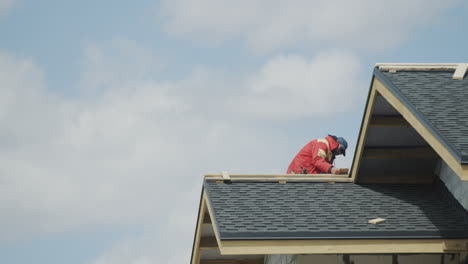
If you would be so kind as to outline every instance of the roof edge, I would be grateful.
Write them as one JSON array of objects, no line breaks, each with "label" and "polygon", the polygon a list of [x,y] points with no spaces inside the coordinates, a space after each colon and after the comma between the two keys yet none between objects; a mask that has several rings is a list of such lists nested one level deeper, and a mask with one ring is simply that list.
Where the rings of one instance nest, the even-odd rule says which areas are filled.
[{"label": "roof edge", "polygon": [[[366,119],[366,115],[368,111],[372,110],[372,105],[370,105],[371,101],[371,97],[376,97],[374,96],[376,95],[372,96],[372,88],[374,84],[374,77],[372,77],[370,81],[369,89],[364,109],[362,117],[361,123],[357,140],[353,158],[350,169],[350,178],[355,182],[357,178],[357,168],[359,167],[361,159],[362,149],[359,148],[360,144],[364,144],[361,140],[365,141],[365,139],[360,137],[362,137],[362,133],[365,133],[364,128],[365,123]],[[373,113],[369,112],[370,116]],[[373,100],[372,103],[373,105]]]},{"label": "roof edge", "polygon": [[381,239],[372,240],[368,239],[355,239],[353,240],[253,240],[224,241],[223,246],[220,250],[222,255],[232,255],[253,254],[377,254],[383,254],[387,253],[391,254],[400,253],[437,253],[468,252],[468,240],[464,239],[397,239],[393,240]]},{"label": "roof edge", "polygon": [[459,230],[420,231],[342,231],[326,231],[312,232],[308,231],[296,232],[221,232],[221,241],[244,240],[325,240],[342,240],[365,239],[468,239],[468,230],[461,229]]},{"label": "roof edge", "polygon": [[420,70],[418,71],[425,70],[455,70],[452,79],[457,80],[463,80],[466,73],[468,69],[468,63],[377,63],[376,66],[380,70],[394,71],[401,70]]},{"label": "roof edge", "polygon": [[252,182],[279,182],[283,183],[290,182],[351,182],[351,179],[348,174],[333,175],[331,174],[227,174],[225,171],[221,174],[206,174],[204,177],[204,181],[215,181],[221,183],[231,183],[235,181]]},{"label": "roof edge", "polygon": [[203,222],[202,216],[204,212],[202,212],[203,208],[204,191],[204,187],[202,184],[202,188],[200,196],[200,200],[198,208],[197,221],[195,228],[194,235],[192,250],[190,260],[192,261],[189,263],[194,263],[194,258],[198,257],[196,255],[195,257],[197,248],[200,245],[197,245],[197,239],[199,239],[199,234],[201,234],[200,225],[201,222]]}]

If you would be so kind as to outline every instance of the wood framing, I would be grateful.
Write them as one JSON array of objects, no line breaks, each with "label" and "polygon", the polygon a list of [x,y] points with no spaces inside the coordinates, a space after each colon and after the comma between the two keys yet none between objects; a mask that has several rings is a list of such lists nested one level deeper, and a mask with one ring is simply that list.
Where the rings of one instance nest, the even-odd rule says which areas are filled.
[{"label": "wood framing", "polygon": [[453,79],[459,80],[463,80],[468,68],[468,63],[461,63],[457,68],[453,76]]},{"label": "wood framing", "polygon": [[231,174],[229,180],[224,179],[222,174],[209,174],[205,175],[205,181],[215,181],[218,183],[222,183],[226,181],[230,182],[237,181],[246,181],[269,182],[277,182],[281,183],[294,182],[352,182],[352,179],[346,174],[341,175],[323,174],[257,174],[259,175],[251,174]]},{"label": "wood framing", "polygon": [[202,260],[200,264],[263,264],[264,262],[264,260],[263,259],[245,260],[227,259],[221,259],[219,260]]},{"label": "wood framing", "polygon": [[372,116],[371,120],[370,121],[370,126],[373,127],[411,127],[410,125],[403,117],[399,116]]},{"label": "wood framing", "polygon": [[369,148],[365,149],[361,159],[434,159],[438,158],[437,154],[429,147],[416,147],[414,148]]},{"label": "wood framing", "polygon": [[384,174],[379,175],[379,177],[375,177],[375,175],[369,175],[363,174],[359,175],[359,183],[371,183],[406,184],[431,184],[434,180],[434,176],[430,173],[426,174],[417,175],[411,174],[412,175],[404,174],[397,174],[399,175],[390,174],[386,175]]},{"label": "wood framing", "polygon": [[229,180],[230,178],[230,176],[228,172],[227,171],[223,171],[221,174],[222,178],[225,180]]},{"label": "wood framing", "polygon": [[[380,239],[365,239],[363,240],[249,240],[227,241],[222,241],[221,254],[226,255],[272,254],[378,254],[419,253],[445,253],[468,252],[468,240],[464,239],[427,239],[423,240],[409,239],[399,240],[401,239],[392,239],[388,240]],[[457,245],[451,247],[449,245]]]},{"label": "wood framing", "polygon": [[[381,81],[374,77],[373,88],[383,96],[408,122],[426,141],[449,166],[463,181],[468,181],[468,165],[462,165],[447,149],[420,121],[412,112],[412,111],[405,106]],[[359,155],[355,161],[359,162]],[[360,141],[360,146],[364,143]],[[355,176],[355,173],[351,174]],[[361,130],[361,135],[363,132]],[[372,107],[372,104],[369,105]]]},{"label": "wood framing", "polygon": [[358,140],[358,146],[357,144],[355,155],[351,169],[351,173],[352,181],[355,182],[356,180],[356,175],[359,168],[361,156],[362,156],[364,145],[369,125],[370,120],[372,115],[372,109],[374,104],[375,98],[377,94],[374,83],[375,77],[372,82],[371,90],[369,96],[368,102],[366,106],[366,111],[365,111],[362,125]]},{"label": "wood framing", "polygon": [[199,245],[200,250],[205,250],[216,249],[218,248],[218,244],[216,238],[214,237],[202,237]]},{"label": "wood framing", "polygon": [[464,77],[468,68],[468,63],[377,63],[376,66],[378,66],[380,70],[387,70],[390,72],[395,72],[398,70],[440,70],[455,69],[455,72],[452,78],[458,80],[462,80]]},{"label": "wood framing", "polygon": [[[299,178],[345,178],[349,177],[348,175],[344,174],[339,175],[329,174],[230,174],[230,179],[245,178],[281,178],[285,177],[294,178],[294,177]],[[222,174],[205,174],[205,179],[222,179]]]},{"label": "wood framing", "polygon": [[[213,211],[206,195],[205,190],[204,192],[204,199],[205,205],[207,209],[211,219],[214,219],[214,216]],[[221,242],[219,232],[215,223],[212,224],[215,237],[219,248],[220,247],[221,249]]]}]

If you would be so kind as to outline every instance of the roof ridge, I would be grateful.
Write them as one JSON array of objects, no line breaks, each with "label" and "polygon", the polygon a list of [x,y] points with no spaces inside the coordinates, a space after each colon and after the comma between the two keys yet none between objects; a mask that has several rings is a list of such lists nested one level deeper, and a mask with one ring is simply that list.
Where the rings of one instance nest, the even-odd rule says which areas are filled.
[{"label": "roof ridge", "polygon": [[454,74],[452,78],[458,80],[463,80],[464,77],[468,69],[468,63],[376,63],[376,67],[381,71],[395,72],[398,70],[439,70],[455,70]]}]

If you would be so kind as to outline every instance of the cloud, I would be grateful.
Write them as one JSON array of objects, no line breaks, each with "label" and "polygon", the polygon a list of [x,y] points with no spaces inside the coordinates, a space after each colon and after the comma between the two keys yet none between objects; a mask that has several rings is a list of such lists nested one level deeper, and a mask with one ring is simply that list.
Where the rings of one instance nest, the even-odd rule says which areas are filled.
[{"label": "cloud", "polygon": [[[48,90],[42,71],[32,60],[0,52],[0,77],[2,84],[0,91],[0,182],[0,208],[2,215],[0,222],[0,236],[3,243],[19,239],[27,239],[43,234],[125,228],[154,226],[155,244],[174,245],[172,249],[163,247],[154,253],[169,258],[178,255],[185,259],[190,255],[191,242],[181,249],[176,246],[181,236],[188,242],[193,234],[202,173],[240,168],[248,172],[262,166],[277,171],[282,167],[270,166],[277,157],[248,160],[243,158],[250,145],[258,146],[250,152],[258,157],[273,139],[268,135],[263,136],[265,142],[256,142],[261,129],[253,133],[248,126],[220,118],[223,114],[207,115],[211,98],[198,95],[193,89],[199,89],[201,94],[208,93],[205,85],[216,88],[207,71],[197,70],[185,80],[175,82],[155,80],[151,78],[154,67],[138,67],[149,64],[145,49],[128,40],[116,40],[104,45],[90,45],[85,49],[83,77],[77,97],[65,97]],[[175,233],[160,235],[165,227]]]},{"label": "cloud", "polygon": [[0,18],[8,12],[13,6],[15,0],[0,0]]},{"label": "cloud", "polygon": [[239,39],[245,42],[250,49],[259,53],[271,52],[282,48],[297,47],[316,47],[331,46],[335,48],[348,48],[384,50],[397,44],[408,37],[415,29],[435,23],[441,22],[441,17],[445,9],[457,6],[461,1],[456,0],[443,2],[434,0],[428,1],[421,0],[413,1],[398,0],[394,1],[374,1],[370,0],[348,1],[344,0],[322,1],[299,0],[295,1],[267,0],[241,0],[237,1],[201,0],[196,1],[188,0],[163,0],[159,8],[163,26],[168,33],[178,37],[209,43],[217,43]]},{"label": "cloud", "polygon": [[[0,51],[0,78],[3,84],[0,92],[0,208],[3,216],[0,220],[0,242],[29,238],[40,235],[61,232],[91,231],[99,229],[117,230],[144,227],[144,236],[121,240],[95,260],[95,264],[116,263],[185,263],[190,253],[201,185],[201,174],[227,170],[245,174],[260,171],[264,173],[283,172],[291,159],[290,140],[278,140],[285,132],[284,119],[324,120],[317,113],[330,116],[352,108],[353,92],[359,90],[356,77],[361,67],[355,56],[345,52],[326,52],[312,59],[296,55],[282,55],[269,60],[258,70],[242,76],[236,76],[222,70],[200,66],[195,68],[185,79],[174,81],[164,80],[159,71],[163,66],[155,55],[140,45],[125,38],[117,38],[107,43],[91,43],[86,46],[81,64],[83,75],[79,83],[76,97],[67,97],[48,90],[43,71],[31,60]],[[322,101],[335,99],[346,109],[330,108]],[[280,128],[273,134],[271,129],[276,123]],[[348,101],[339,98],[343,93]]]},{"label": "cloud", "polygon": [[358,102],[361,102],[362,96],[366,89],[366,85],[360,79],[362,67],[357,57],[350,53],[335,51],[321,53],[313,59],[309,60],[299,55],[283,55],[272,58],[254,75],[247,82],[247,92],[231,102],[233,108],[248,116],[260,119],[297,119],[310,117],[319,119],[331,117],[337,114],[355,110]]}]

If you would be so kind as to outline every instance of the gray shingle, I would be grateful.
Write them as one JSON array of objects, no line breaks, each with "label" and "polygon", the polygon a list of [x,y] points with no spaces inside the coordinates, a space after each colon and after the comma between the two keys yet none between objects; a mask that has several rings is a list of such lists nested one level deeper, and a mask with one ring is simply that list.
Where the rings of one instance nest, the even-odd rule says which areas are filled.
[{"label": "gray shingle", "polygon": [[[377,238],[468,238],[468,230],[467,213],[450,194],[442,183],[431,185],[418,185],[376,184],[360,185],[349,183],[289,183],[285,184],[258,182],[234,182],[225,185],[206,180],[205,185],[209,201],[214,211],[214,219],[220,233],[221,239],[344,239]],[[379,217],[387,219],[384,223],[376,225],[368,224],[368,220]]]},{"label": "gray shingle", "polygon": [[463,163],[468,162],[468,76],[461,80],[453,80],[452,76],[454,72],[452,69],[447,71],[399,71],[395,73],[385,72],[381,72],[384,77],[393,84],[396,89],[408,100],[411,105],[440,136],[446,143],[457,152]]}]

